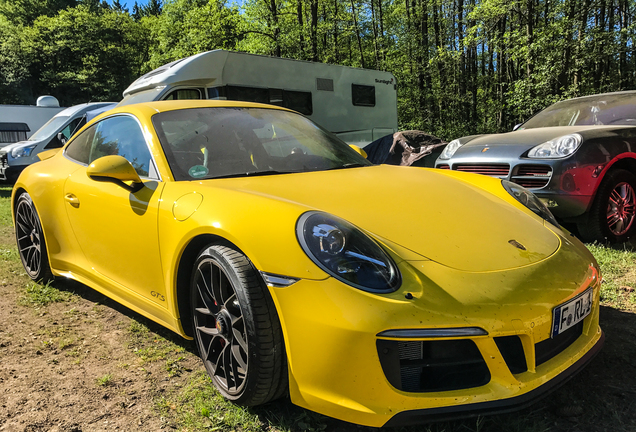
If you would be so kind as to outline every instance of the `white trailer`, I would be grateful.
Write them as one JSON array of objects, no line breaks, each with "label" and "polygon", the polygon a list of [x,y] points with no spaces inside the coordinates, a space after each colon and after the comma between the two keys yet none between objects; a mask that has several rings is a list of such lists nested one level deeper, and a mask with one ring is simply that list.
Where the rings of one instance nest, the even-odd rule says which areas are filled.
[{"label": "white trailer", "polygon": [[0,105],[0,148],[6,144],[10,144],[28,139],[36,131],[54,116],[65,108],[59,106],[58,100],[52,96],[40,96],[35,106],[31,105]]},{"label": "white trailer", "polygon": [[221,50],[212,50],[167,64],[140,77],[123,92],[124,97],[119,105],[158,100],[193,99],[224,99],[266,103],[285,107],[298,111],[349,143],[363,146],[374,140],[397,131],[397,85],[395,77],[391,73],[379,71]]}]

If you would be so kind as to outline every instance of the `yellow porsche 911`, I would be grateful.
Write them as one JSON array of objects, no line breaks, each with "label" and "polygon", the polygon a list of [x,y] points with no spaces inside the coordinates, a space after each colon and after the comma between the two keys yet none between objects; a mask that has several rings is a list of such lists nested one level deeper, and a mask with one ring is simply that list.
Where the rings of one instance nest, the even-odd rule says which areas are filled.
[{"label": "yellow porsche 911", "polygon": [[524,188],[506,181],[454,171],[371,165],[358,148],[350,147],[299,114],[274,106],[224,101],[167,101],[130,105],[110,110],[86,125],[62,150],[52,150],[22,173],[13,190],[12,206],[20,257],[32,279],[74,278],[187,338],[193,338],[215,386],[225,397],[242,405],[258,405],[288,394],[294,404],[332,417],[369,426],[402,425],[443,418],[509,410],[525,406],[577,373],[599,351],[604,339],[599,323],[600,276],[597,263],[582,243],[560,227],[545,206]]}]

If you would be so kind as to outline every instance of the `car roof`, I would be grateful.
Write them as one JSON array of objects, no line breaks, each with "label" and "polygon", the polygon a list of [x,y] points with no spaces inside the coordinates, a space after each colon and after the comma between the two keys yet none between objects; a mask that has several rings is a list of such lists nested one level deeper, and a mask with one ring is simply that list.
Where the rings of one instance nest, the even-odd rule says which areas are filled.
[{"label": "car roof", "polygon": [[256,108],[273,109],[294,112],[286,108],[265,104],[239,101],[217,100],[178,100],[176,101],[157,101],[132,104],[114,108],[99,116],[95,120],[97,121],[105,117],[122,113],[128,113],[142,117],[149,117],[157,113],[184,109],[205,108]]},{"label": "car roof", "polygon": [[55,117],[70,116],[108,105],[114,102],[93,102],[91,103],[87,103],[75,105],[70,107],[66,108],[55,115]]}]

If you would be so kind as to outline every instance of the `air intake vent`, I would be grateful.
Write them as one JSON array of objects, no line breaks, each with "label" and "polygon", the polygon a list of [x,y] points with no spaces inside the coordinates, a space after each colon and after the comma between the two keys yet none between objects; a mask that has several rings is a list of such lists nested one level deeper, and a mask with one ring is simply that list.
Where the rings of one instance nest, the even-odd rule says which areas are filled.
[{"label": "air intake vent", "polygon": [[329,91],[333,92],[334,90],[333,80],[331,79],[320,78],[316,78],[316,82],[317,90],[328,91]]}]

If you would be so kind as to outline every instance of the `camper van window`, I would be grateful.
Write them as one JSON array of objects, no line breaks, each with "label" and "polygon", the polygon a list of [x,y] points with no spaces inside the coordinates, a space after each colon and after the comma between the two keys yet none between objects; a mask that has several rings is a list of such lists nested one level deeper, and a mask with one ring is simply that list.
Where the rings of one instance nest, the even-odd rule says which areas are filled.
[{"label": "camper van window", "polygon": [[226,93],[224,85],[219,87],[207,88],[208,94],[208,99],[217,99],[226,98]]},{"label": "camper van window", "polygon": [[200,89],[177,89],[168,94],[163,100],[195,100],[202,99],[202,93]]},{"label": "camper van window", "polygon": [[259,88],[239,86],[228,85],[226,88],[227,99],[232,100],[238,101],[253,102],[269,104],[270,102],[270,98],[269,89],[265,88]]},{"label": "camper van window", "polygon": [[4,122],[0,124],[0,143],[13,143],[21,141],[26,140],[27,134],[30,130],[26,123],[12,123]]},{"label": "camper van window", "polygon": [[285,90],[283,93],[283,106],[290,109],[297,111],[305,115],[313,115],[312,92],[289,91]]},{"label": "camper van window", "polygon": [[375,87],[371,86],[352,84],[352,101],[353,105],[357,106],[361,106],[374,107],[376,103],[375,94]]}]

